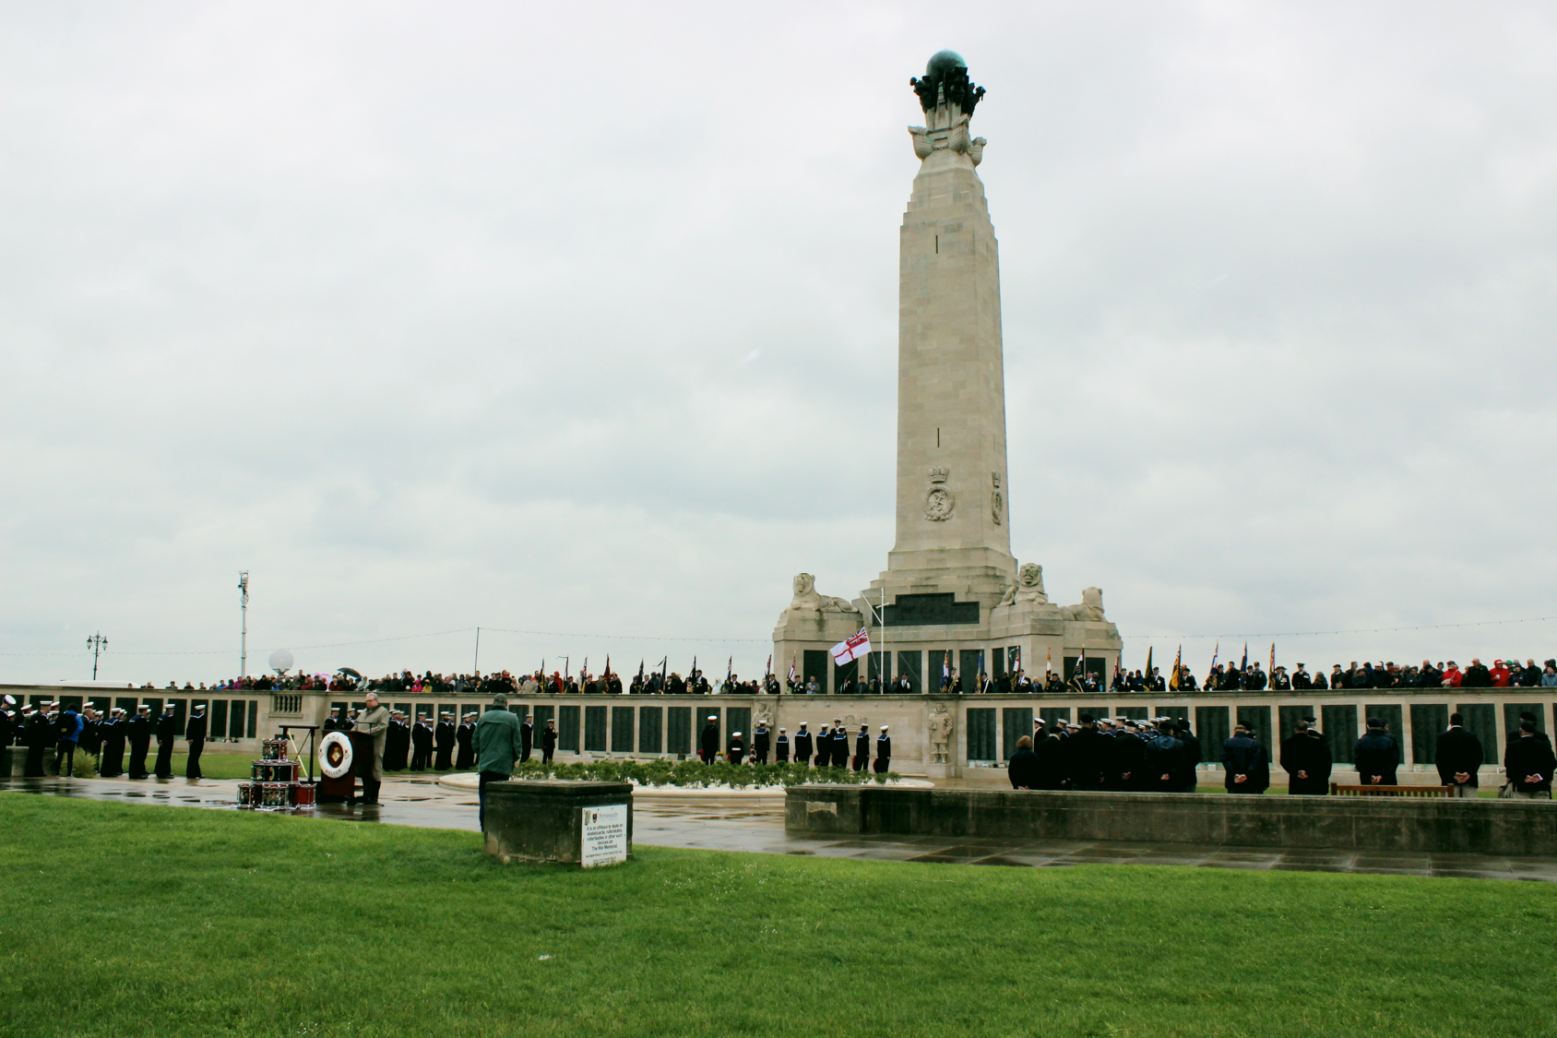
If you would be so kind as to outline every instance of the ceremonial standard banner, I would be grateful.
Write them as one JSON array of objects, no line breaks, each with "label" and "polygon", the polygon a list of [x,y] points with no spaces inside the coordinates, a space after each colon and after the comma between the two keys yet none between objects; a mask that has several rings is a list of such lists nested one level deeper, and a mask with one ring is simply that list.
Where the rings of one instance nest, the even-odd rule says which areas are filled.
[{"label": "ceremonial standard banner", "polygon": [[869,654],[871,649],[866,629],[862,628],[856,635],[839,643],[832,648],[831,652],[835,665],[840,666]]}]

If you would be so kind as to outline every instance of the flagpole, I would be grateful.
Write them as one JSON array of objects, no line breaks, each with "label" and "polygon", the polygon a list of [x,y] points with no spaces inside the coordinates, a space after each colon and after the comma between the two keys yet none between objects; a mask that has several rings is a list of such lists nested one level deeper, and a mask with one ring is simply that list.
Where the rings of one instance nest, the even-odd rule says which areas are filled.
[{"label": "flagpole", "polygon": [[883,693],[889,691],[888,684],[890,677],[889,671],[891,662],[890,654],[887,648],[887,626],[885,622],[885,586],[884,581],[881,593],[880,623],[883,660],[882,666],[878,669],[882,670],[881,678],[883,685]]}]

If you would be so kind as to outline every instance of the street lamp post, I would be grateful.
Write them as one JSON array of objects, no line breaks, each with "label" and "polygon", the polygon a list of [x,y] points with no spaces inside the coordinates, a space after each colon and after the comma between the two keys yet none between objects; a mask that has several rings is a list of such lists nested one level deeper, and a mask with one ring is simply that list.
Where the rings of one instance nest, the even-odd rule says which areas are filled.
[{"label": "street lamp post", "polygon": [[92,650],[94,658],[92,680],[96,681],[98,670],[98,658],[101,651],[105,650],[109,641],[98,632],[86,640],[86,647]]},{"label": "street lamp post", "polygon": [[239,588],[241,595],[241,625],[240,660],[240,678],[246,677],[246,610],[249,599],[248,587],[249,577],[249,571],[240,571]]}]

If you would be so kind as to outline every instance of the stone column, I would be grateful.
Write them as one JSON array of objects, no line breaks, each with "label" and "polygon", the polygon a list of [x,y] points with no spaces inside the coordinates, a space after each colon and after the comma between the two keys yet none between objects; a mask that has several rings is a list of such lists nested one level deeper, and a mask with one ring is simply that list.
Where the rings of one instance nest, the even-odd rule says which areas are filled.
[{"label": "stone column", "polygon": [[888,571],[983,572],[991,592],[1000,593],[1015,570],[1006,518],[1007,465],[998,251],[982,184],[975,169],[982,156],[983,138],[969,138],[968,122],[982,90],[972,88],[960,58],[944,53],[934,58],[919,88],[928,126],[909,128],[921,163],[900,232],[900,281],[896,536]]}]

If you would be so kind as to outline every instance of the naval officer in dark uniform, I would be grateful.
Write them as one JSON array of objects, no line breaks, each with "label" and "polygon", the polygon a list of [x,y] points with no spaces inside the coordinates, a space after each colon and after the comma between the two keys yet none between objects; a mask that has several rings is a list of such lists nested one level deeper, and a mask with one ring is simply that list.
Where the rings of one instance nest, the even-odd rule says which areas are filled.
[{"label": "naval officer in dark uniform", "polygon": [[1400,761],[1399,749],[1393,737],[1385,731],[1383,721],[1376,717],[1367,717],[1367,733],[1357,741],[1354,753],[1354,760],[1362,785],[1397,785],[1396,771]]},{"label": "naval officer in dark uniform", "polygon": [[1224,784],[1228,792],[1243,794],[1261,794],[1269,787],[1269,765],[1264,748],[1243,725],[1237,725],[1233,737],[1223,743],[1222,760],[1225,770]]},{"label": "naval officer in dark uniform", "polygon": [[186,767],[186,779],[203,778],[199,761],[208,732],[208,724],[204,704],[196,704],[186,727],[185,737],[188,743],[188,757]]},{"label": "naval officer in dark uniform", "polygon": [[1294,735],[1282,742],[1280,753],[1280,766],[1289,773],[1289,793],[1295,795],[1328,795],[1332,765],[1332,755],[1322,735],[1311,727],[1315,718],[1306,717],[1299,721]]},{"label": "naval officer in dark uniform", "polygon": [[456,726],[450,713],[444,712],[440,716],[434,732],[435,752],[434,769],[440,771],[452,770],[452,757],[456,744]]}]

